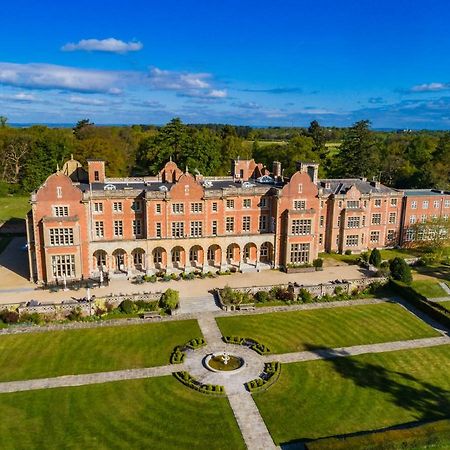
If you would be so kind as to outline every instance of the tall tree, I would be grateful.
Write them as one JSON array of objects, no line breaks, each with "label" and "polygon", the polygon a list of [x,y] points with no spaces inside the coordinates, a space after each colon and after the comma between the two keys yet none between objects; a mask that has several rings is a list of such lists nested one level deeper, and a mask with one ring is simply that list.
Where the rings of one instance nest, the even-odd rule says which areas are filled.
[{"label": "tall tree", "polygon": [[313,120],[310,125],[307,131],[307,135],[312,138],[314,142],[313,151],[322,157],[326,156],[325,155],[325,146],[326,138],[325,133],[323,129],[320,125],[317,120]]},{"label": "tall tree", "polygon": [[6,126],[8,119],[8,118],[4,116],[0,116],[0,127],[2,128],[6,127]]}]

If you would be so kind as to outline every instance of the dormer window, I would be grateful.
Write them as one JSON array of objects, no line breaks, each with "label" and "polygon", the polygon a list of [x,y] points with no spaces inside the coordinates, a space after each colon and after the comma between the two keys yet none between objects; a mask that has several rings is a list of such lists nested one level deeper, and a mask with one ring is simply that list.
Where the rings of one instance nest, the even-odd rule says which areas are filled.
[{"label": "dormer window", "polygon": [[98,182],[100,180],[99,171],[95,170],[97,171],[94,171],[94,181]]}]

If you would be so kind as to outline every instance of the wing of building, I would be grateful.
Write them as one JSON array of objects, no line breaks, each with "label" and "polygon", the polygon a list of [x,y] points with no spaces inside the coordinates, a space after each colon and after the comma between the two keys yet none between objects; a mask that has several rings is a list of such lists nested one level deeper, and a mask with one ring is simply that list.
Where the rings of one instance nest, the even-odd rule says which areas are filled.
[{"label": "wing of building", "polygon": [[423,220],[424,215],[449,217],[450,212],[450,193],[432,190],[400,191],[363,178],[318,180],[318,163],[298,162],[297,172],[288,180],[283,177],[280,162],[274,162],[272,171],[252,160],[233,160],[230,177],[205,177],[180,170],[174,162],[169,161],[156,177],[128,178],[106,178],[104,160],[89,160],[87,170],[72,158],[31,195],[32,208],[27,218],[31,281],[50,284],[65,279],[87,279],[107,272],[111,277],[162,271],[195,270],[212,271],[232,267],[242,270],[260,270],[264,268],[310,263],[322,252],[361,251],[376,248],[400,246],[407,236],[407,229],[414,216]]}]

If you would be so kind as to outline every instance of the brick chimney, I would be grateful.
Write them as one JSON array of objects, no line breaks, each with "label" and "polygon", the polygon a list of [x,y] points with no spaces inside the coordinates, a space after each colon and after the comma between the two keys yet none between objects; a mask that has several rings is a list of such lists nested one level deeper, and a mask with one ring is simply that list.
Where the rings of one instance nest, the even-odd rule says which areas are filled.
[{"label": "brick chimney", "polygon": [[97,159],[90,159],[86,162],[88,162],[88,173],[89,183],[105,183],[105,161]]}]

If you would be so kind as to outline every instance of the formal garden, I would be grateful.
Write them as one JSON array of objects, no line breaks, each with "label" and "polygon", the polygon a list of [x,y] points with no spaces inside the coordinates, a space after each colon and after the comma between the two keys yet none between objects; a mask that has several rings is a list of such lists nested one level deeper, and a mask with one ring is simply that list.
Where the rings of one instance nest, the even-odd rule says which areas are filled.
[{"label": "formal garden", "polygon": [[[300,440],[305,441],[331,436],[340,436],[373,430],[380,430],[402,424],[415,424],[449,418],[450,410],[450,380],[448,376],[448,368],[450,364],[450,345],[429,348],[415,349],[307,362],[284,364],[279,381],[266,391],[254,394],[254,398],[275,442],[279,444]],[[339,443],[333,441],[327,445],[310,446],[318,449],[407,448],[429,448],[419,445],[392,447],[387,444],[381,446],[382,436],[375,440],[372,447],[364,443],[365,436],[355,437],[354,447],[352,437]],[[450,427],[448,423],[436,440],[434,448],[444,449],[450,435]],[[410,434],[407,428],[399,437],[400,440]],[[421,438],[429,438],[426,432]]]}]

